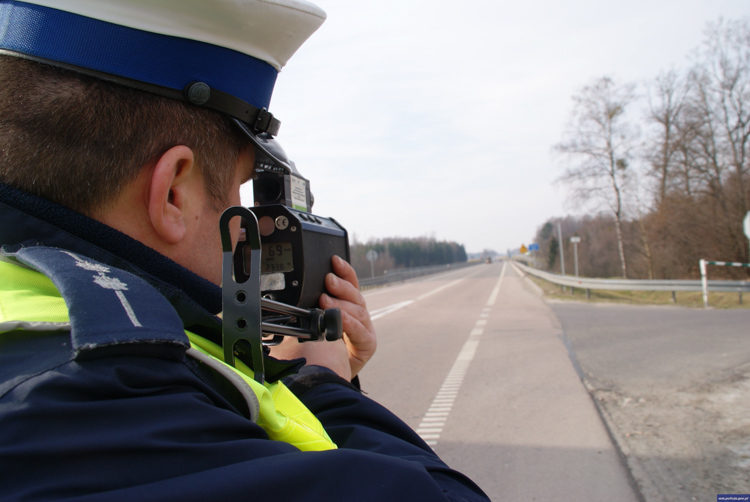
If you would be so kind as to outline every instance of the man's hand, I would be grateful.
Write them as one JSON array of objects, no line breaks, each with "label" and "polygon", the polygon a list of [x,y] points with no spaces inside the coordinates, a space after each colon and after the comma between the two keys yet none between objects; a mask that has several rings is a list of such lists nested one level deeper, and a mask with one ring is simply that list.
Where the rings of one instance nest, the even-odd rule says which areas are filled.
[{"label": "man's hand", "polygon": [[352,378],[354,378],[375,352],[377,343],[374,327],[367,308],[365,300],[360,290],[356,273],[349,263],[335,255],[332,262],[335,275],[329,273],[326,278],[326,287],[330,295],[325,294],[321,295],[320,302],[321,308],[340,308],[342,316],[344,336],[344,340],[347,345]]},{"label": "man's hand", "polygon": [[321,309],[340,308],[342,316],[344,339],[334,342],[313,342],[299,343],[291,337],[286,337],[282,343],[271,348],[271,356],[281,359],[292,359],[302,357],[307,358],[307,364],[324,366],[334,371],[341,377],[351,381],[376,351],[376,337],[374,327],[363,296],[359,290],[359,285],[356,273],[349,263],[334,255],[332,262],[334,273],[327,274],[325,282],[329,294],[322,294],[319,301]]}]

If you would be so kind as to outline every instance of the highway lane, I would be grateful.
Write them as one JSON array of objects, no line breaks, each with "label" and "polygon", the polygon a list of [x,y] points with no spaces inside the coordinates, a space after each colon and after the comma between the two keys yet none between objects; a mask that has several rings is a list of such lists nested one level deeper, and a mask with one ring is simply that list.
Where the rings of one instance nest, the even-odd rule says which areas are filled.
[{"label": "highway lane", "polygon": [[550,306],[573,345],[577,358],[594,387],[602,389],[612,389],[630,394],[642,394],[656,392],[673,392],[728,378],[740,368],[750,363],[750,310],[693,309],[676,306],[649,306],[593,304],[570,302],[551,302]]},{"label": "highway lane", "polygon": [[631,501],[639,500],[592,402],[570,361],[555,315],[510,266],[498,263],[472,267],[364,293],[379,336],[378,353],[362,372],[363,389],[414,427],[448,463],[476,480],[493,500],[610,500]]}]

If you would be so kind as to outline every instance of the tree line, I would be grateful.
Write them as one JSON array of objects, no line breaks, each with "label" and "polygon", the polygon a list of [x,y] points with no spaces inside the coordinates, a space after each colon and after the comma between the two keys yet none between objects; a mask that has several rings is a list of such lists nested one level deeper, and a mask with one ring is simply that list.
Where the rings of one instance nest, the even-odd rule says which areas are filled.
[{"label": "tree line", "polygon": [[[608,76],[598,78],[574,95],[571,119],[554,151],[565,164],[565,173],[557,180],[570,190],[569,200],[587,213],[583,216],[551,219],[539,228],[535,239],[540,245],[536,261],[549,269],[560,270],[560,251],[565,255],[566,274],[573,271],[574,249],[568,238],[576,234],[582,238],[577,248],[580,274],[597,277],[653,278],[676,279],[697,277],[699,259],[750,263],[750,252],[742,221],[750,209],[750,27],[747,19],[707,23],[703,44],[692,53],[689,68],[665,70],[648,83],[619,82]],[[711,275],[733,277],[748,277],[745,270],[722,268]]]},{"label": "tree line", "polygon": [[433,238],[424,237],[416,238],[395,238],[372,239],[365,243],[358,243],[355,237],[350,246],[350,255],[351,263],[360,278],[370,277],[373,272],[370,262],[367,258],[367,251],[374,250],[377,254],[377,258],[374,263],[374,275],[381,275],[387,271],[396,269],[449,264],[467,261],[467,254],[463,245],[450,241],[438,241]]}]

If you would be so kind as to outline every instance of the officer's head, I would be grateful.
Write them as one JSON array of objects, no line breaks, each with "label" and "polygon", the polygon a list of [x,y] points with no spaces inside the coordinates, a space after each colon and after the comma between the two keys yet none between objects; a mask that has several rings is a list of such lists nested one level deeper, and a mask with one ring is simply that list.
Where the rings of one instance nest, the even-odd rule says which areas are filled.
[{"label": "officer's head", "polygon": [[[324,21],[322,10],[301,0],[33,0],[0,2],[0,49],[1,57],[0,86],[0,180],[88,213],[107,201],[120,186],[172,145],[185,144],[194,149],[213,195],[219,199],[227,174],[220,171],[248,145],[248,135],[278,132],[278,121],[267,111],[277,73],[308,36]],[[233,117],[242,121],[245,130],[233,122]]]},{"label": "officer's head", "polygon": [[[267,111],[277,73],[297,49],[323,22],[325,14],[317,7],[302,0],[60,0],[2,1],[0,8],[0,181],[95,217],[118,228],[119,223],[107,215],[135,183],[142,192],[152,189],[158,180],[143,181],[157,171],[166,153],[175,163],[172,179],[193,182],[197,173],[205,190],[205,204],[217,212],[239,197],[237,183],[252,175],[253,151],[278,132],[279,121]],[[164,186],[165,212],[186,193]],[[142,212],[153,217],[157,209],[146,207]],[[146,202],[152,193],[135,194]]]}]

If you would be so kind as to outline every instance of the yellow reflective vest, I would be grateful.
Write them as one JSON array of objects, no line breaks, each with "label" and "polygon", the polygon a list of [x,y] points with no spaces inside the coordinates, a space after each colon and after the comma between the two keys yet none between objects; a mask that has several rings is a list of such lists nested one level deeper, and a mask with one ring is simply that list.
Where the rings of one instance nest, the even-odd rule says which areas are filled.
[{"label": "yellow reflective vest", "polygon": [[[187,354],[207,363],[230,380],[233,386],[241,388],[253,403],[248,406],[255,408],[253,418],[266,432],[270,439],[292,444],[301,450],[310,451],[328,450],[337,448],[318,420],[282,382],[260,384],[254,380],[252,370],[237,359],[237,369],[223,363],[221,346],[188,331],[184,331],[192,347]],[[21,330],[32,336],[39,331],[71,331],[71,322],[65,300],[51,279],[39,272],[11,261],[0,260],[0,336],[7,332]]]}]

